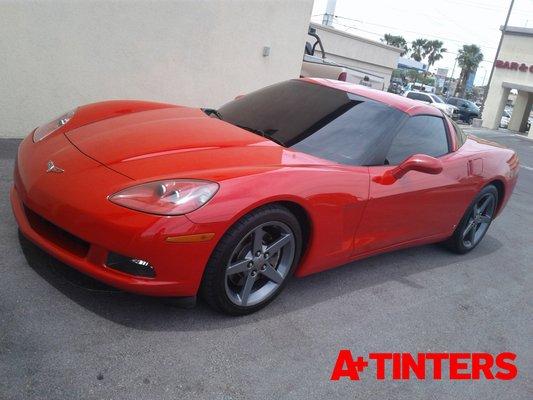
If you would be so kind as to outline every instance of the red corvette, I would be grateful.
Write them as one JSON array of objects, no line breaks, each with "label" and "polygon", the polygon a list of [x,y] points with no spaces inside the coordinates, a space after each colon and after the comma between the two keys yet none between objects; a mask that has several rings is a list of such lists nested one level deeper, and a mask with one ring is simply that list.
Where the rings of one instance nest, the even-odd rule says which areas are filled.
[{"label": "red corvette", "polygon": [[502,211],[517,181],[518,159],[513,151],[472,136],[466,137],[459,127],[437,109],[406,98],[347,83],[317,79],[299,79],[276,84],[231,101],[217,110],[192,108],[143,101],[111,101],[82,106],[33,131],[20,145],[11,197],[12,207],[22,233],[53,256],[86,274],[115,287],[146,295],[195,299],[200,292],[210,305],[229,314],[244,314],[259,310],[278,295],[291,275],[304,276],[371,255],[409,246],[445,241],[457,253],[469,252],[481,241],[494,217]]}]

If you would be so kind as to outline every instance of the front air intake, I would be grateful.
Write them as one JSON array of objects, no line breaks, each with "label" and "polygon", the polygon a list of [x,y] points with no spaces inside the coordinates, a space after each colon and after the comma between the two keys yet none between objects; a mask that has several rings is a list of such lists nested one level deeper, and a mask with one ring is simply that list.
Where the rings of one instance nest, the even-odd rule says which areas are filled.
[{"label": "front air intake", "polygon": [[155,277],[155,271],[148,261],[143,260],[129,257],[116,253],[110,252],[107,259],[106,264],[107,267],[124,273],[136,276],[147,277],[151,278]]}]

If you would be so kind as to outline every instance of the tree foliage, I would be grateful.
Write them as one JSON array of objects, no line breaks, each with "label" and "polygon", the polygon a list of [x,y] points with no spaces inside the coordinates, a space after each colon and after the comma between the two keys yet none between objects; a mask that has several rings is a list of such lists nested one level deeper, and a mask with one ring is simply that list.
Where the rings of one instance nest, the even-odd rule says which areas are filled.
[{"label": "tree foliage", "polygon": [[411,58],[419,62],[424,58],[425,46],[426,46],[428,41],[426,39],[420,38],[413,41],[412,40],[411,47]]},{"label": "tree foliage", "polygon": [[380,40],[388,45],[390,45],[402,49],[402,53],[400,55],[402,56],[406,54],[409,50],[406,40],[401,36],[400,35],[396,35],[388,34],[389,33],[385,34],[383,38]]},{"label": "tree foliage", "polygon": [[468,77],[470,73],[476,71],[480,63],[483,59],[483,55],[480,48],[474,44],[469,45],[463,45],[462,49],[459,50],[457,58],[458,65],[461,67],[461,72],[458,85],[456,91],[462,98],[465,95],[466,85]]},{"label": "tree foliage", "polygon": [[442,53],[446,52],[446,49],[442,47],[444,43],[438,40],[428,40],[423,47],[424,50],[423,55],[424,59],[427,57],[428,63],[428,68],[434,65],[436,61],[438,61],[444,57]]}]

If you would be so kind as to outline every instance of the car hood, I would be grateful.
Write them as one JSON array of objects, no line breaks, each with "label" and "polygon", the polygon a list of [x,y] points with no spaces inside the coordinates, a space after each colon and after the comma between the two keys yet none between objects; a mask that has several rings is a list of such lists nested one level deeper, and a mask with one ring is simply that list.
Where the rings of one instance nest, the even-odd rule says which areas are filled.
[{"label": "car hood", "polygon": [[440,109],[444,111],[457,109],[458,108],[454,106],[446,103],[432,103],[433,106]]},{"label": "car hood", "polygon": [[181,107],[152,110],[106,119],[82,126],[66,133],[67,138],[84,154],[121,174],[133,179],[142,180],[169,177],[201,177],[215,179],[223,179],[222,171],[231,170],[278,168],[286,165],[315,164],[323,163],[323,160],[287,149],[271,141],[213,117],[209,117],[200,109]]}]

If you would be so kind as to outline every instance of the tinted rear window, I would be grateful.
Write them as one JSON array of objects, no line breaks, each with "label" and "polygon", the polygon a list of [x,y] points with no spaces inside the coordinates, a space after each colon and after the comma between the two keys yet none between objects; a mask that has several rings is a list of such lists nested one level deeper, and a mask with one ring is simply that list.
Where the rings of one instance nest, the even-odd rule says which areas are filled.
[{"label": "tinted rear window", "polygon": [[375,163],[381,152],[385,152],[389,142],[398,125],[406,116],[403,112],[376,101],[324,86],[297,80],[293,80],[270,86],[228,103],[218,110],[223,120],[252,131],[258,131],[287,147],[335,162],[352,165],[363,165]]},{"label": "tinted rear window", "polygon": [[408,98],[416,100],[429,102],[431,101],[428,95],[416,92],[409,92],[407,95]]}]

